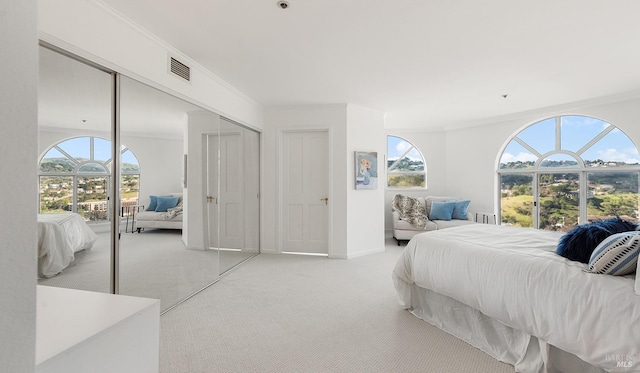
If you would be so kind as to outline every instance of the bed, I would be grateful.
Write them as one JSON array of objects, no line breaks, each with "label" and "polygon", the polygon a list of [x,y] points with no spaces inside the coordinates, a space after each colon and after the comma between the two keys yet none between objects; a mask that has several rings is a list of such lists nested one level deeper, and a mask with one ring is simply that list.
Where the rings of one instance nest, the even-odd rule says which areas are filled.
[{"label": "bed", "polygon": [[68,266],[74,259],[75,253],[82,250],[90,249],[97,239],[96,235],[86,223],[83,217],[75,213],[68,213],[64,214],[38,214],[38,276],[42,278],[48,278],[56,275]]},{"label": "bed", "polygon": [[485,224],[475,224],[418,234],[412,239],[401,254],[392,275],[401,305],[418,317],[471,344],[501,361],[514,365],[518,372],[636,372],[640,366],[640,301],[635,275],[615,276],[590,273],[586,264],[568,260],[554,253],[562,233]]}]

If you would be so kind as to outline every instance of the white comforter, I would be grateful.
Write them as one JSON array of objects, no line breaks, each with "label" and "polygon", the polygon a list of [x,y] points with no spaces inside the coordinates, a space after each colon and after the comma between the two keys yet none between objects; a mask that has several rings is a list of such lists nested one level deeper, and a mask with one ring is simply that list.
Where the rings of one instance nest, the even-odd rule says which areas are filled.
[{"label": "white comforter", "polygon": [[588,273],[586,264],[570,261],[556,254],[555,249],[561,234],[531,229],[475,224],[424,233],[415,236],[405,248],[393,271],[393,279],[402,305],[406,308],[412,307],[410,283],[429,289],[457,300],[513,328],[521,330],[563,350],[573,353],[588,363],[606,369],[614,369],[620,357],[626,362],[633,358],[634,369],[640,362],[640,297],[634,293],[635,275],[622,277]]},{"label": "white comforter", "polygon": [[73,213],[67,214],[42,214],[38,215],[38,276],[47,278],[56,275],[69,265],[74,259],[74,253],[83,250],[91,248],[97,238],[96,234],[90,229],[84,220],[80,215]]}]

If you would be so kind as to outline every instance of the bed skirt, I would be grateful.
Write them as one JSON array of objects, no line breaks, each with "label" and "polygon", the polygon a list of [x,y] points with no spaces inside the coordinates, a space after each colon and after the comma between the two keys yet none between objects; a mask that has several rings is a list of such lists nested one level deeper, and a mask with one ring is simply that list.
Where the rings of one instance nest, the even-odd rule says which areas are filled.
[{"label": "bed skirt", "polygon": [[522,331],[507,326],[458,301],[430,290],[418,287],[414,282],[411,286],[412,307],[410,311],[417,317],[460,339],[485,352],[499,361],[514,365],[516,372],[539,373],[573,372],[600,373],[605,371],[589,364],[574,355],[553,346]]}]

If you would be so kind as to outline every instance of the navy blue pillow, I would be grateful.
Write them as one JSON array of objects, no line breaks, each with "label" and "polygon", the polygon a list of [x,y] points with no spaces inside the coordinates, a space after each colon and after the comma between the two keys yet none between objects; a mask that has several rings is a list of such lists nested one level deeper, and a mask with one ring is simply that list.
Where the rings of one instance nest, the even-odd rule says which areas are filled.
[{"label": "navy blue pillow", "polygon": [[588,264],[591,255],[595,248],[606,238],[613,234],[636,230],[636,224],[617,217],[611,219],[591,222],[593,223],[578,225],[561,237],[558,244],[556,251],[560,255],[568,259]]}]

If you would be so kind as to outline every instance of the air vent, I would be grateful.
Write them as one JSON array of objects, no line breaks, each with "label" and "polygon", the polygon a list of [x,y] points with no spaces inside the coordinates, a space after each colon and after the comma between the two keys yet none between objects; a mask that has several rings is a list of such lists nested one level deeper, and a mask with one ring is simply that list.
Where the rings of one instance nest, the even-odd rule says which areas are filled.
[{"label": "air vent", "polygon": [[172,57],[170,59],[170,72],[188,81],[190,81],[190,67],[184,64]]}]

